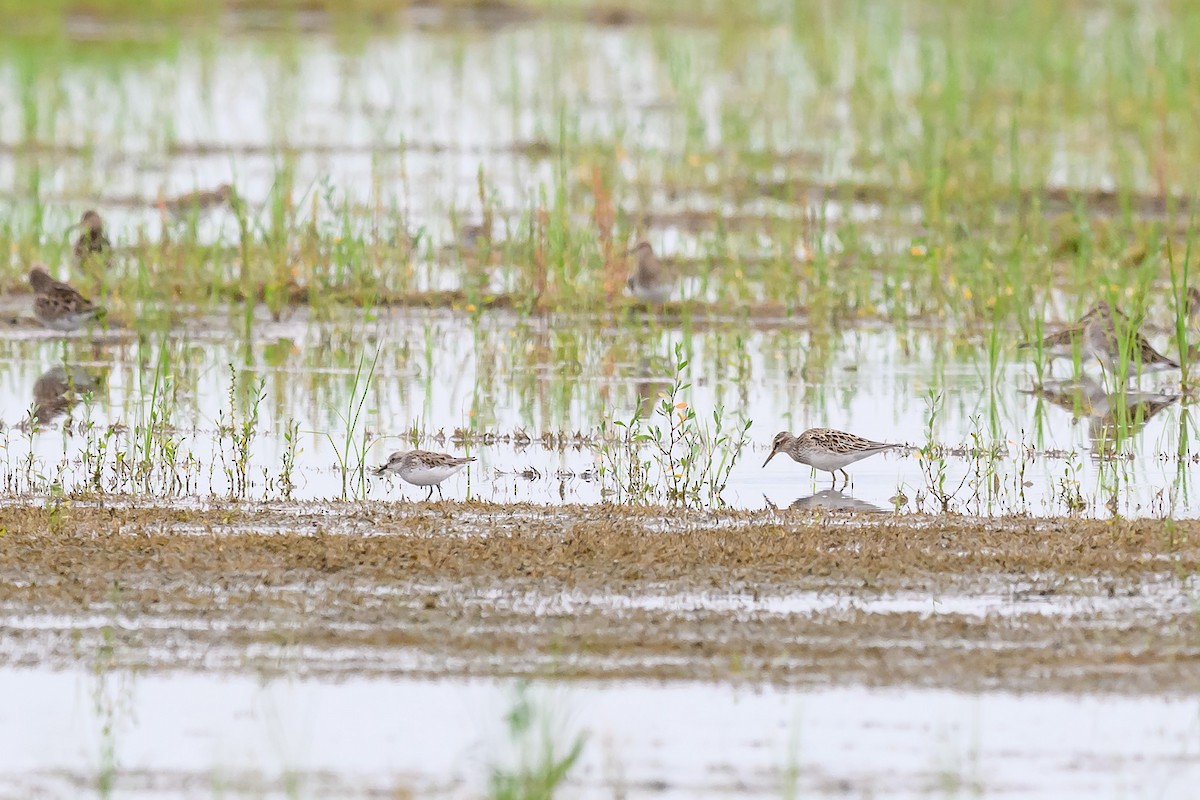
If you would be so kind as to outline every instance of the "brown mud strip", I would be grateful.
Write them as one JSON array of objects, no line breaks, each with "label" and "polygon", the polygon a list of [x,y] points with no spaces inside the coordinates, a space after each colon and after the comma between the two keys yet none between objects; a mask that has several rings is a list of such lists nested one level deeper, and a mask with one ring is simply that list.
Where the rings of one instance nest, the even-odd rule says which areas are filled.
[{"label": "brown mud strip", "polygon": [[909,516],[831,517],[756,512],[719,514],[603,507],[547,508],[459,503],[395,505],[379,503],[218,508],[98,507],[78,499],[52,510],[23,503],[0,508],[0,663],[43,666],[86,665],[110,647],[118,664],[137,668],[431,676],[478,675],[723,680],[806,685],[912,685],[967,689],[1150,692],[1200,691],[1200,630],[1195,572],[1200,560],[1200,522],[1047,520]]}]

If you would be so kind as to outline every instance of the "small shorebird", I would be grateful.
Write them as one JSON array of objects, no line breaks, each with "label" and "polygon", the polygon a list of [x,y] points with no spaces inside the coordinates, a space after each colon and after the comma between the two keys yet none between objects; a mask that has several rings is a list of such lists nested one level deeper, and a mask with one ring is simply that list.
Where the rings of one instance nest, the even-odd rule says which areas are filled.
[{"label": "small shorebird", "polygon": [[490,247],[493,241],[493,219],[489,210],[484,213],[482,222],[478,224],[466,223],[459,226],[456,233],[457,247],[464,250],[473,252],[481,249],[485,242]]},{"label": "small shorebird", "polygon": [[789,456],[795,461],[833,474],[833,480],[836,487],[837,471],[841,472],[848,484],[850,478],[844,467],[876,454],[903,446],[899,444],[875,442],[846,432],[825,428],[812,428],[796,436],[786,431],[779,432],[773,439],[772,450],[763,465],[764,468],[776,454],[783,453]]},{"label": "small shorebird", "polygon": [[[1107,373],[1113,374],[1119,370],[1118,359],[1125,358],[1126,377],[1133,375],[1135,369],[1147,372],[1161,370],[1180,369],[1179,363],[1155,350],[1136,328],[1131,327],[1128,319],[1121,315],[1120,320],[1122,330],[1118,331],[1117,322],[1110,307],[1104,303],[1100,303],[1096,314],[1088,319],[1084,325],[1083,344],[1084,351],[1098,360]],[[1121,337],[1128,337],[1128,342],[1124,344]],[[1124,355],[1122,349],[1123,343],[1126,348]]]},{"label": "small shorebird", "polygon": [[663,303],[670,295],[670,287],[665,279],[661,265],[649,242],[642,240],[626,254],[636,256],[635,268],[627,281],[627,288],[634,297],[645,303]]},{"label": "small shorebird", "polygon": [[468,464],[477,460],[473,457],[457,457],[447,454],[421,450],[395,452],[390,455],[387,462],[376,469],[374,474],[380,476],[390,472],[397,474],[403,480],[414,485],[429,487],[429,492],[425,500],[431,499],[435,487],[442,498],[441,482],[455,474]]},{"label": "small shorebird", "polygon": [[[1018,345],[1018,349],[1040,349],[1045,355],[1048,362],[1061,358],[1074,359],[1076,352],[1085,357],[1084,334],[1087,322],[1102,314],[1113,315],[1108,302],[1100,301],[1095,304],[1074,324],[1045,336],[1040,343],[1036,342],[1025,342]],[[1118,309],[1115,316],[1128,324],[1128,318]]]},{"label": "small shorebird", "polygon": [[202,214],[208,211],[228,204],[233,197],[233,187],[229,184],[223,184],[211,191],[196,191],[171,199],[162,201],[162,207],[176,219],[186,219],[193,214]]},{"label": "small shorebird", "polygon": [[112,257],[112,245],[104,233],[102,219],[96,211],[89,209],[82,216],[79,222],[68,230],[83,229],[73,246],[73,254],[76,267],[86,274],[88,266],[95,264],[107,270],[111,267]]},{"label": "small shorebird", "polygon": [[34,291],[33,313],[36,319],[45,327],[61,331],[72,331],[99,315],[102,311],[68,284],[56,280],[50,276],[43,265],[35,264],[29,274],[28,279]]}]

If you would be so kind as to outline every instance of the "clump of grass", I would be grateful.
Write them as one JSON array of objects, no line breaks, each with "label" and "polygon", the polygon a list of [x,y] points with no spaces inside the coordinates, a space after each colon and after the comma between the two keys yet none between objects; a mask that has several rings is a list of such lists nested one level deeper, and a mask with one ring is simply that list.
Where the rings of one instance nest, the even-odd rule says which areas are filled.
[{"label": "clump of grass", "polygon": [[683,398],[692,385],[685,378],[689,364],[681,343],[675,347],[675,374],[668,390],[664,392],[653,419],[643,421],[640,405],[629,421],[616,420],[612,424],[622,435],[618,442],[606,441],[607,426],[602,426],[601,477],[615,482],[609,490],[617,501],[656,501],[685,506],[723,505],[722,495],[731,472],[747,442],[752,420],[740,417],[732,430],[727,429],[724,407],[713,409],[711,429],[696,413],[694,406]]},{"label": "clump of grass", "polygon": [[284,500],[291,500],[295,486],[295,473],[298,456],[303,452],[299,445],[299,423],[293,420],[289,420],[283,433],[285,446],[281,460],[277,483],[281,495]]},{"label": "clump of grass", "polygon": [[346,401],[346,408],[340,419],[344,425],[342,442],[340,446],[327,433],[337,459],[341,478],[341,499],[345,500],[352,496],[365,497],[367,492],[365,458],[369,443],[367,431],[363,429],[360,434],[359,428],[364,406],[369,396],[369,390],[379,358],[377,349],[368,365],[366,352],[361,352]]},{"label": "clump of grass", "polygon": [[571,736],[558,728],[551,710],[533,698],[528,683],[520,681],[516,688],[516,698],[505,718],[506,729],[512,754],[512,764],[493,766],[489,782],[488,797],[492,800],[552,800],[557,797],[569,774],[582,755],[587,738],[582,733]]},{"label": "clump of grass", "polygon": [[[230,382],[228,393],[228,407],[220,411],[217,430],[221,442],[219,452],[226,478],[229,496],[236,498],[246,498],[249,486],[249,476],[253,442],[257,434],[261,404],[265,396],[265,378],[260,378],[256,385],[249,383],[246,376],[241,380],[234,366],[229,364]],[[228,438],[229,452],[227,456],[225,443]]]}]

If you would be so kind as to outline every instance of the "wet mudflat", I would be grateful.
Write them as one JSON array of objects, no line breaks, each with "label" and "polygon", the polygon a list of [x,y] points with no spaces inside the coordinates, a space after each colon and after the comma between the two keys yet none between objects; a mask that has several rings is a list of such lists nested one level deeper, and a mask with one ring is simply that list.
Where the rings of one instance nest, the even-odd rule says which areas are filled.
[{"label": "wet mudflat", "polygon": [[[976,519],[946,516],[677,511],[465,503],[146,506],[117,499],[105,507],[68,499],[49,508],[19,504],[0,509],[0,670],[15,699],[0,712],[0,739],[8,756],[0,775],[18,796],[71,794],[108,780],[121,797],[227,796],[476,797],[491,785],[488,776],[516,767],[534,731],[560,756],[586,741],[562,791],[584,797],[872,796],[1091,797],[1117,786],[1156,787],[1159,796],[1185,798],[1196,768],[1197,592],[1200,528],[1191,521]],[[511,727],[529,716],[534,728]]]},{"label": "wet mudflat", "polygon": [[369,503],[298,511],[105,508],[67,503],[51,511],[21,506],[4,508],[1,552],[9,574],[1,588],[6,663],[69,667],[108,647],[123,667],[315,675],[331,678],[352,674],[697,679],[784,685],[912,685],[963,690],[1186,692],[1197,689],[1196,524],[1142,521],[1016,520],[981,521],[940,517],[814,518],[795,513],[689,514],[631,513],[574,506],[547,514],[534,507],[442,504],[403,510]]}]

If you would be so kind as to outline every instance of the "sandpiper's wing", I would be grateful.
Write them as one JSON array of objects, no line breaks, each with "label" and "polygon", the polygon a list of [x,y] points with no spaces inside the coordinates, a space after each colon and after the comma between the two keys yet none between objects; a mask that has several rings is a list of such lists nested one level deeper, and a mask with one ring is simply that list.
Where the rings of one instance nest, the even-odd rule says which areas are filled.
[{"label": "sandpiper's wing", "polygon": [[1071,349],[1081,339],[1084,329],[1084,325],[1073,325],[1047,335],[1040,341],[1031,341],[1023,342],[1018,345],[1018,349],[1030,349],[1039,348],[1046,351]]},{"label": "sandpiper's wing", "polygon": [[1131,361],[1135,361],[1144,367],[1155,369],[1179,369],[1179,363],[1157,351],[1125,316],[1117,312],[1122,324],[1119,332],[1116,322],[1110,313],[1101,313],[1086,323],[1086,344],[1101,361],[1110,363],[1122,353],[1123,349],[1122,335],[1131,337],[1128,352]]},{"label": "sandpiper's wing", "polygon": [[78,314],[84,314],[98,310],[94,304],[85,298],[76,290],[65,282],[55,281],[51,288],[38,298],[44,298],[65,313]]},{"label": "sandpiper's wing", "polygon": [[69,302],[65,298],[46,295],[38,295],[34,302],[34,313],[37,318],[44,323],[52,326],[65,325],[72,327],[80,324],[89,318],[99,316],[100,309],[80,297],[78,303]]},{"label": "sandpiper's wing", "polygon": [[194,213],[206,212],[210,209],[229,203],[233,195],[232,186],[225,184],[212,191],[197,190],[163,202],[163,207],[172,215],[176,217],[186,217]]},{"label": "sandpiper's wing", "polygon": [[201,190],[196,190],[165,200],[163,204],[171,213],[178,213],[188,209],[199,204],[206,193]]},{"label": "sandpiper's wing", "polygon": [[669,292],[669,286],[660,261],[649,244],[643,241],[631,251],[635,256],[634,267],[627,280],[627,288],[639,299],[655,302],[665,300]]},{"label": "sandpiper's wing", "polygon": [[53,278],[39,266],[30,271],[29,280],[35,292],[34,312],[41,322],[53,325],[64,324],[72,326],[81,322],[86,318],[96,316],[100,310],[69,285]]},{"label": "sandpiper's wing", "polygon": [[1176,361],[1159,352],[1139,333],[1136,337],[1134,347],[1142,366],[1159,367],[1166,369],[1180,369],[1180,364]]},{"label": "sandpiper's wing", "polygon": [[1129,318],[1119,309],[1113,310],[1108,303],[1102,301],[1095,304],[1084,313],[1076,323],[1044,336],[1040,342],[1032,341],[1020,343],[1017,349],[1026,349],[1039,348],[1045,350],[1069,351],[1081,342],[1090,321],[1099,319],[1103,325],[1105,321],[1112,328],[1114,317],[1127,325]]},{"label": "sandpiper's wing", "polygon": [[663,272],[660,260],[652,250],[648,248],[638,255],[637,273],[640,279],[639,283],[646,286],[657,286],[663,280]]},{"label": "sandpiper's wing", "polygon": [[432,468],[443,467],[447,468],[451,467],[460,466],[476,461],[476,457],[458,457],[444,453],[422,450],[416,450],[411,453],[412,457],[426,466]]},{"label": "sandpiper's wing", "polygon": [[838,454],[863,453],[882,451],[902,446],[898,444],[872,441],[850,433],[834,429],[824,428],[813,428],[803,433],[800,438],[806,440],[812,444]]}]

